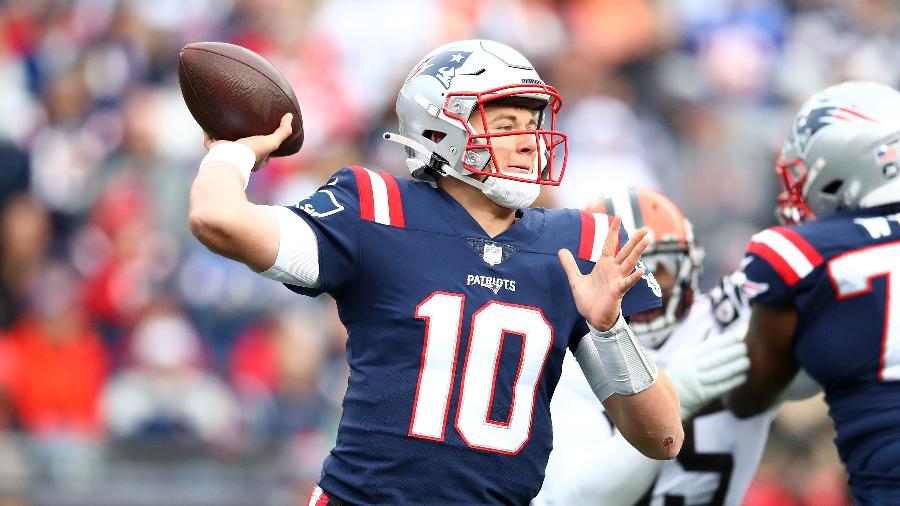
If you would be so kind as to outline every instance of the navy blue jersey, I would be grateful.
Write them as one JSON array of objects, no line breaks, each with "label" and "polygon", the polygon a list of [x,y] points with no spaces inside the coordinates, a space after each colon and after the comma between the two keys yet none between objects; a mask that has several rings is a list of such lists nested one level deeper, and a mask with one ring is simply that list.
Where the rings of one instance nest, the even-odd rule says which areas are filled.
[{"label": "navy blue jersey", "polygon": [[[576,309],[556,251],[565,247],[577,254],[581,272],[588,272],[599,254],[609,223],[608,217],[571,210],[525,209],[511,228],[491,239],[459,203],[433,186],[355,167],[341,170],[314,195],[291,209],[309,223],[318,237],[321,290],[289,287],[300,294],[315,295],[326,291],[336,299],[340,316],[349,334],[347,347],[350,373],[336,445],[324,463],[319,485],[327,492],[352,504],[525,504],[539,491],[551,446],[550,398],[559,378],[566,347],[574,347],[588,329]],[[624,315],[659,306],[658,287],[649,275],[628,292],[622,303]]]},{"label": "navy blue jersey", "polygon": [[744,269],[747,276],[746,290],[754,303],[779,306],[793,305],[799,313],[793,346],[798,363],[824,388],[837,433],[835,442],[855,490],[886,481],[896,482],[900,472],[900,316],[900,298],[889,296],[900,292],[900,216],[900,206],[884,206],[879,208],[839,213],[795,227],[774,227],[755,235],[750,243]]}]

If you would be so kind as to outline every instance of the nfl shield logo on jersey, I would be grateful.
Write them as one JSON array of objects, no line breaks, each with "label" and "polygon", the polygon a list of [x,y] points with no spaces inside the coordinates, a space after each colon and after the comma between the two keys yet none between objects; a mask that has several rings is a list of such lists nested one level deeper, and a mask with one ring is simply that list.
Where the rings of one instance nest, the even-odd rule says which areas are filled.
[{"label": "nfl shield logo on jersey", "polygon": [[492,266],[499,264],[502,260],[503,251],[501,247],[495,244],[490,243],[486,243],[484,246],[483,258],[485,262]]}]

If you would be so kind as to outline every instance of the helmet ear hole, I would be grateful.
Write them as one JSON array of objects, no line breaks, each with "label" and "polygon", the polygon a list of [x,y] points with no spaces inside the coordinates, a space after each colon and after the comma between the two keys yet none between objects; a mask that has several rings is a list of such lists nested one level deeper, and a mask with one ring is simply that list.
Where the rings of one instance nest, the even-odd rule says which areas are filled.
[{"label": "helmet ear hole", "polygon": [[421,135],[425,138],[430,140],[436,143],[440,143],[447,135],[445,132],[441,132],[436,130],[424,130]]},{"label": "helmet ear hole", "polygon": [[844,182],[841,180],[833,180],[823,187],[821,191],[823,194],[832,195],[836,195],[842,186]]}]

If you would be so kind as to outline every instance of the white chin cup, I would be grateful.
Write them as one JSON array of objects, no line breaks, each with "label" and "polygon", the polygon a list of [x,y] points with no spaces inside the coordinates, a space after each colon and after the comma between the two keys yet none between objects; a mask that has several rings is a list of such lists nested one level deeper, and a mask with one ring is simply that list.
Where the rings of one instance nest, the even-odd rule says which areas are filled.
[{"label": "white chin cup", "polygon": [[483,192],[493,202],[503,207],[513,209],[522,209],[531,206],[537,198],[540,192],[540,184],[528,182],[512,180],[499,177],[489,176],[483,183]]}]

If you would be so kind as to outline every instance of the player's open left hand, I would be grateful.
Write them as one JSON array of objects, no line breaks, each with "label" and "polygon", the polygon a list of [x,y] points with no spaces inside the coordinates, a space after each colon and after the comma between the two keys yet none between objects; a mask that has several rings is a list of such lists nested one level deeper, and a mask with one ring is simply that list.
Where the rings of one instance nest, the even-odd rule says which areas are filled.
[{"label": "player's open left hand", "polygon": [[611,223],[603,245],[602,253],[591,272],[585,275],[581,273],[571,252],[562,248],[557,255],[567,276],[578,311],[592,326],[603,332],[614,326],[621,310],[621,301],[625,293],[638,282],[644,274],[644,269],[635,267],[641,255],[649,243],[647,228],[641,228],[632,235],[624,246],[616,253],[622,218],[616,216]]},{"label": "player's open left hand", "polygon": [[[291,113],[286,113],[281,119],[279,127],[273,132],[267,135],[260,135],[243,138],[234,141],[250,148],[256,156],[257,161],[253,169],[255,171],[260,169],[267,161],[270,153],[278,149],[281,145],[292,133],[292,128],[291,124],[293,116]],[[204,133],[204,146],[208,150],[214,145],[221,142],[230,142],[228,141],[218,141],[210,138],[208,134]]]}]

